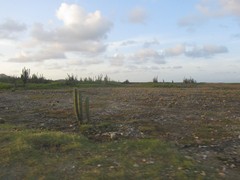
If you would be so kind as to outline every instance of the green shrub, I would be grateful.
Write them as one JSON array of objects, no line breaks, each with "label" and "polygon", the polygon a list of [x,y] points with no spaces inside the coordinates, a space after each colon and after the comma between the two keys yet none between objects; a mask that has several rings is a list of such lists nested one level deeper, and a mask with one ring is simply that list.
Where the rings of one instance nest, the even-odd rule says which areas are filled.
[{"label": "green shrub", "polygon": [[184,84],[193,84],[197,83],[197,81],[190,77],[191,78],[184,78],[183,81]]}]

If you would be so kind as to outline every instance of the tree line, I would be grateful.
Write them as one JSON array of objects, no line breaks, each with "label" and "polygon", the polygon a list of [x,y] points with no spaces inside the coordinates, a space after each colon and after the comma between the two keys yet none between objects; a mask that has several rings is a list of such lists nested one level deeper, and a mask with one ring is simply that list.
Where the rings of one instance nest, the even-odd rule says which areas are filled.
[{"label": "tree line", "polygon": [[[41,84],[46,83],[53,82],[53,80],[48,79],[43,76],[43,74],[33,73],[31,76],[31,70],[27,68],[24,67],[21,72],[20,77],[14,76],[9,76],[2,74],[0,76],[0,82],[2,82],[14,84],[15,87],[21,82],[24,87],[29,83]],[[100,74],[100,75],[92,77],[87,77],[83,78],[81,77],[79,78],[75,75],[71,74],[67,74],[67,77],[63,80],[61,80],[65,82],[65,85],[69,85],[72,86],[76,85],[80,83],[87,83],[91,84],[92,83],[100,84],[119,83],[115,81],[110,79],[111,78],[107,75]],[[184,78],[182,82],[182,83],[187,84],[194,84],[198,82],[194,79],[190,77],[191,78]],[[158,76],[154,76],[152,82],[155,83],[160,83],[158,80]],[[125,81],[121,83],[125,84],[129,84],[130,83],[129,80],[125,80]],[[161,82],[164,83],[164,80]],[[174,83],[174,81],[171,82]]]}]

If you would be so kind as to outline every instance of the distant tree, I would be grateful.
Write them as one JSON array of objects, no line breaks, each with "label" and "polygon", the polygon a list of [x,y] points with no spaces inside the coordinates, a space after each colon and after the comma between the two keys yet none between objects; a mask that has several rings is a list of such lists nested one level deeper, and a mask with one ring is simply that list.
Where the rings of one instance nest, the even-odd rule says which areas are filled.
[{"label": "distant tree", "polygon": [[33,82],[37,82],[38,78],[39,77],[35,74],[33,74],[31,78],[32,83]]},{"label": "distant tree", "polygon": [[78,82],[77,77],[77,76],[72,75],[74,74],[71,75],[67,74],[67,76],[68,76],[65,80],[66,85],[74,85]]},{"label": "distant tree", "polygon": [[153,78],[153,83],[158,83],[158,76],[157,76]]},{"label": "distant tree", "polygon": [[197,81],[190,77],[191,78],[184,78],[183,81],[184,84],[193,84],[197,83]]},{"label": "distant tree", "polygon": [[90,77],[88,77],[87,80],[87,82],[91,83],[94,82],[94,79]]},{"label": "distant tree", "polygon": [[30,77],[30,69],[26,69],[25,66],[22,70],[21,78],[23,82],[24,88],[26,85],[26,84],[28,81]]},{"label": "distant tree", "polygon": [[87,81],[88,83],[88,78],[86,76],[83,81],[86,83]]},{"label": "distant tree", "polygon": [[126,80],[122,83],[125,84],[129,84],[130,83],[129,80]]},{"label": "distant tree", "polygon": [[109,81],[110,83],[110,78],[106,75],[104,78],[104,82],[106,85]]},{"label": "distant tree", "polygon": [[98,76],[95,81],[96,82],[100,82],[100,84],[103,80],[103,75],[102,74],[98,75]]},{"label": "distant tree", "polygon": [[46,83],[49,81],[41,74],[42,75],[38,75],[38,72],[37,74],[33,74],[29,80],[29,82],[34,83]]}]

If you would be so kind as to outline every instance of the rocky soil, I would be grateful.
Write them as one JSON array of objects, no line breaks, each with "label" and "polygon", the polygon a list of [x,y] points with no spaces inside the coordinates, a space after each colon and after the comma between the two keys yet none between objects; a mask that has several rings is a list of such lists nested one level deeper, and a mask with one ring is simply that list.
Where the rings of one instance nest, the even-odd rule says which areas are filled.
[{"label": "rocky soil", "polygon": [[59,130],[65,132],[74,132],[78,133],[80,131],[91,139],[98,142],[104,141],[119,140],[127,138],[158,138],[163,140],[172,142],[176,147],[184,156],[197,162],[206,170],[199,173],[203,176],[210,177],[209,172],[216,172],[220,177],[228,179],[240,179],[240,90],[240,85],[230,85],[220,84],[212,85],[208,84],[190,88],[136,88],[132,87],[124,88],[97,88],[81,89],[84,97],[90,96],[90,104],[91,128],[85,125],[79,129],[73,110],[72,90],[28,90],[22,91],[18,90],[14,92],[8,91],[0,91],[0,123],[9,123],[37,129]]}]

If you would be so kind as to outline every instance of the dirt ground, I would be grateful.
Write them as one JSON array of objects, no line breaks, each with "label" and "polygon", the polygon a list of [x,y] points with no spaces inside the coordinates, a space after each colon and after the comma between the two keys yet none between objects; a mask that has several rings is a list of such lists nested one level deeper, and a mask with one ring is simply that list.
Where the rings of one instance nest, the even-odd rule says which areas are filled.
[{"label": "dirt ground", "polygon": [[[199,163],[200,166],[205,167],[206,171],[200,172],[204,175],[209,171],[218,173],[222,177],[228,179],[240,179],[240,84],[207,84],[189,88],[143,88],[139,87],[115,88],[88,88],[80,89],[84,97],[88,96],[90,99],[90,108],[91,124],[106,124],[105,128],[88,129],[84,131],[85,135],[94,140],[99,142],[107,140],[120,140],[126,138],[158,138],[163,140],[172,142],[181,153],[186,157]],[[0,91],[0,123],[9,123],[18,125],[22,125],[28,128],[38,129],[59,130],[65,132],[79,132],[79,130],[73,110],[73,99],[72,90],[68,89],[61,90],[34,90]]]}]

